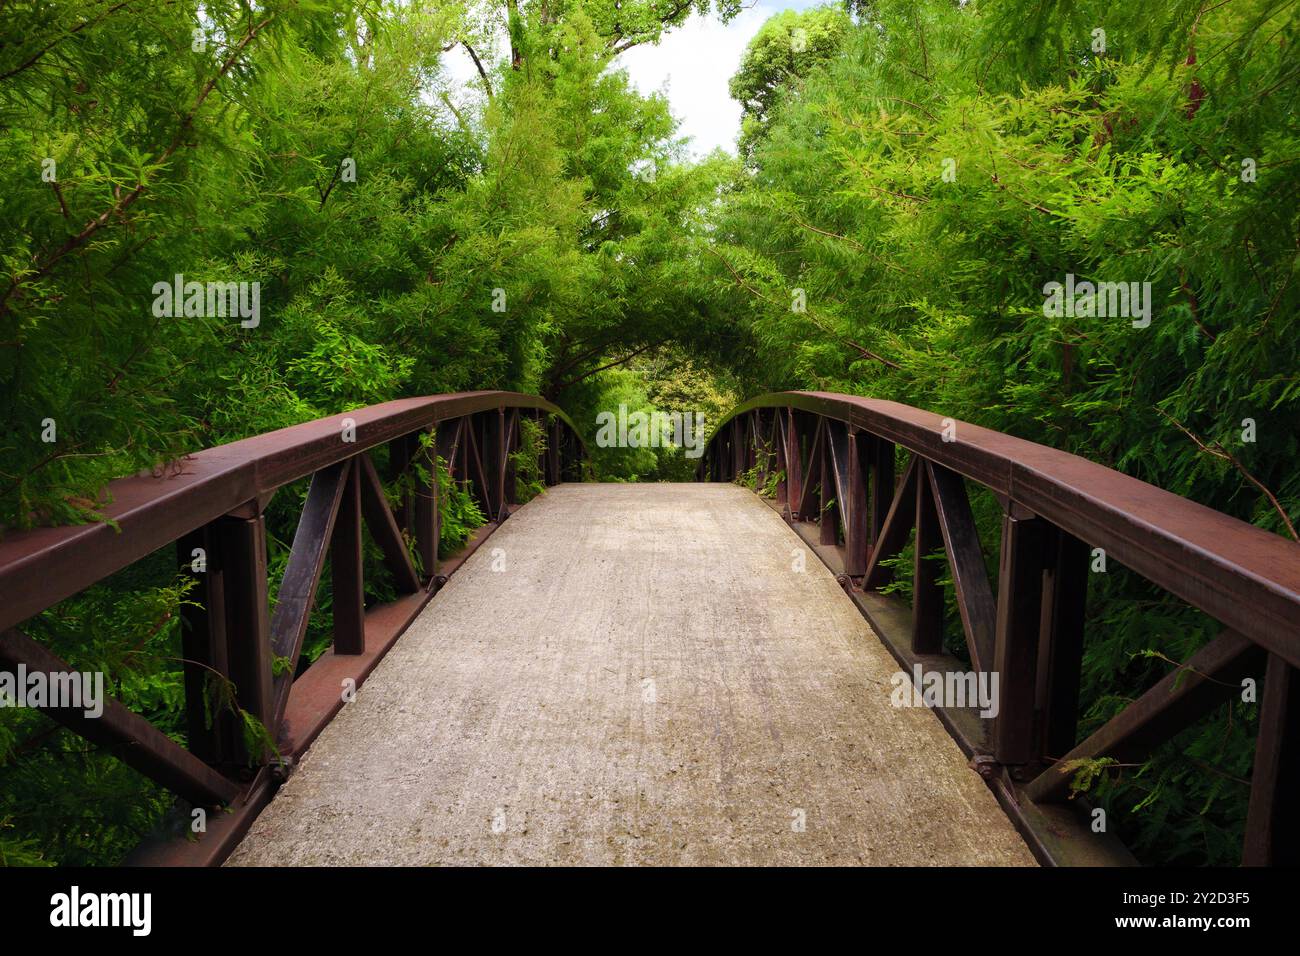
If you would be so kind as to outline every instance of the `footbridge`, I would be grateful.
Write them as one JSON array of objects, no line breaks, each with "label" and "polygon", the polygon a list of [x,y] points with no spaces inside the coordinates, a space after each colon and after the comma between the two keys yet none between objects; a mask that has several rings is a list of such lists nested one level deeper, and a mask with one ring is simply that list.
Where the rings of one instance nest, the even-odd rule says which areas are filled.
[{"label": "footbridge", "polygon": [[[1242,861],[1256,865],[1296,862],[1300,835],[1284,808],[1300,797],[1300,545],[1081,458],[905,405],[851,396],[799,392],[766,395],[742,405],[714,431],[694,484],[594,483],[576,425],[545,399],[513,393],[478,392],[394,401],[206,450],[161,471],[114,481],[104,523],[21,532],[0,543],[0,666],[54,675],[74,668],[23,631],[28,618],[168,547],[193,584],[182,627],[187,729],[170,735],[113,699],[99,716],[52,706],[47,714],[177,794],[176,811],[128,860],[137,864],[600,864],[1123,865],[1135,862],[1118,834],[1098,828],[1073,775],[1089,761],[1135,762],[1256,680],[1259,724]],[[1221,623],[1223,632],[1092,734],[1078,732],[1089,569],[1098,552]],[[440,519],[451,482],[472,494],[486,522],[457,554],[439,554]],[[287,560],[270,562],[265,509],[277,493],[303,500]],[[311,662],[303,655],[309,624],[327,597],[333,646]],[[945,633],[947,586],[931,553],[945,555],[961,634]],[[998,540],[981,541],[977,510],[997,509]],[[519,471],[525,467],[546,489],[521,504]],[[386,593],[367,587],[366,569],[382,565]]]}]

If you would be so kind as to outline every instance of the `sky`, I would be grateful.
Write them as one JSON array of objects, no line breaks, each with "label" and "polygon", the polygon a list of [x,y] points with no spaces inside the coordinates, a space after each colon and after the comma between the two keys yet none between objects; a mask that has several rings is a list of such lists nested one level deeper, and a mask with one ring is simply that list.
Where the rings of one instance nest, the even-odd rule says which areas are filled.
[{"label": "sky", "polygon": [[[680,27],[667,33],[657,46],[644,44],[621,54],[613,65],[626,70],[634,86],[644,95],[661,90],[668,96],[673,114],[681,121],[678,135],[689,139],[687,149],[699,158],[719,146],[734,154],[740,124],[741,106],[729,97],[728,81],[738,68],[746,46],[768,18],[784,9],[805,9],[827,0],[762,0],[723,25],[714,14],[705,18],[696,14]],[[460,46],[446,55],[444,66],[453,82],[473,83],[477,78],[472,62]]]},{"label": "sky", "polygon": [[674,115],[681,120],[679,135],[691,138],[687,148],[699,157],[719,146],[735,154],[735,142],[740,129],[741,106],[728,95],[728,82],[739,66],[746,47],[765,21],[785,9],[801,10],[824,4],[828,0],[764,0],[745,10],[724,26],[714,14],[704,18],[696,13],[684,25],[668,33],[657,46],[641,45],[620,55],[614,65],[627,70],[634,85],[643,95],[663,89],[668,95]]}]

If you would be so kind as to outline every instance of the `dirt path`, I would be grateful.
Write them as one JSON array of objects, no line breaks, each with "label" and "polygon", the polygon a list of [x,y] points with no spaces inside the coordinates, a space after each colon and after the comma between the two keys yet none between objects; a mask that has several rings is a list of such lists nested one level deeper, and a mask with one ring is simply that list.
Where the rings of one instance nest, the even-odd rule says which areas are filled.
[{"label": "dirt path", "polygon": [[891,707],[889,678],[898,667],[827,571],[766,504],[730,485],[561,485],[516,513],[459,571],[324,732],[229,861],[233,864],[892,864],[1033,865],[1032,857],[994,799],[930,711]]}]

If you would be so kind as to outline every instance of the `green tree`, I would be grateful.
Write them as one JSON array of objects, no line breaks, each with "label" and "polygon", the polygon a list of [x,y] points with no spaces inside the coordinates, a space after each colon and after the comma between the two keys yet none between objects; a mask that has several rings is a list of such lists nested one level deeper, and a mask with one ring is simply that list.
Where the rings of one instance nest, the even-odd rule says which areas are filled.
[{"label": "green tree", "polygon": [[765,132],[784,96],[799,87],[801,83],[814,69],[827,63],[838,54],[853,24],[839,6],[827,5],[800,11],[786,10],[768,19],[749,43],[738,70],[729,81],[730,95],[741,104],[743,112],[739,148],[742,156],[750,156]]}]

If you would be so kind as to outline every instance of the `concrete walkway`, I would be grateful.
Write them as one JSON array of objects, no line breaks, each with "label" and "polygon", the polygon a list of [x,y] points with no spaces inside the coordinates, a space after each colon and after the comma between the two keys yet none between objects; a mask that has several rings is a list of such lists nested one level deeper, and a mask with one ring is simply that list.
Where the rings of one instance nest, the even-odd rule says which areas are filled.
[{"label": "concrete walkway", "polygon": [[740,487],[715,484],[561,485],[519,511],[460,569],[317,741],[229,861],[236,865],[358,864],[774,864],[1033,865],[1033,857],[932,712],[891,707],[889,678],[898,667],[831,576],[771,509]]}]

